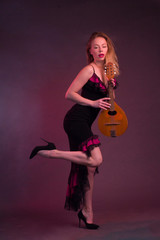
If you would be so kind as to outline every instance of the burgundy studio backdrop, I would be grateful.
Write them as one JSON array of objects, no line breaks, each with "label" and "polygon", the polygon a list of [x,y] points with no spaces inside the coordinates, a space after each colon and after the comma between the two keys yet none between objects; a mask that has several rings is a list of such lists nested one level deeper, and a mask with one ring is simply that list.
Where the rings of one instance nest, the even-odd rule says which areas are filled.
[{"label": "burgundy studio backdrop", "polygon": [[67,137],[63,129],[63,120],[64,116],[73,103],[64,99],[65,92],[78,72],[87,64],[85,50],[86,43],[91,33],[95,31],[102,31],[108,34],[114,42],[119,61],[121,74],[117,79],[119,86],[116,92],[116,102],[126,113],[129,123],[127,131],[121,136],[116,138],[108,138],[99,132],[97,120],[93,126],[93,130],[100,138],[104,162],[95,178],[94,205],[97,209],[120,209],[159,208],[160,196],[159,192],[160,178],[159,169],[160,165],[159,156],[159,102],[159,37],[159,15],[160,5],[159,1],[143,0],[135,1],[119,0],[107,1],[102,0],[100,5],[97,1],[46,1],[42,4],[38,1],[31,2],[23,0],[13,1],[1,1],[0,14],[1,34],[0,45],[1,64],[0,79],[1,83],[0,92],[1,117],[0,118],[1,132],[0,177],[0,206],[3,211],[18,209],[39,210],[63,208],[65,197],[68,176],[70,168],[70,163],[59,159],[46,159],[37,156],[33,161],[28,159],[33,146],[43,144],[40,137],[54,142],[59,149],[68,150],[69,146]]}]

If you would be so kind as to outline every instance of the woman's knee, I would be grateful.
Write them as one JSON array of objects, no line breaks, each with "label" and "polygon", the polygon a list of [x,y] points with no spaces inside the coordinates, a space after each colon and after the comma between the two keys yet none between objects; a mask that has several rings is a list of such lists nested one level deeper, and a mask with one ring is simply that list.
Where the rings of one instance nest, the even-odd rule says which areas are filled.
[{"label": "woman's knee", "polygon": [[102,164],[103,160],[102,156],[99,156],[96,160],[97,166],[100,166]]},{"label": "woman's knee", "polygon": [[103,160],[102,156],[99,156],[95,158],[91,158],[90,165],[92,167],[97,167],[101,165],[103,161]]},{"label": "woman's knee", "polygon": [[102,156],[101,152],[99,147],[94,148],[91,152],[91,160],[90,158],[91,162],[91,166],[93,167],[97,167],[102,164],[103,159]]}]

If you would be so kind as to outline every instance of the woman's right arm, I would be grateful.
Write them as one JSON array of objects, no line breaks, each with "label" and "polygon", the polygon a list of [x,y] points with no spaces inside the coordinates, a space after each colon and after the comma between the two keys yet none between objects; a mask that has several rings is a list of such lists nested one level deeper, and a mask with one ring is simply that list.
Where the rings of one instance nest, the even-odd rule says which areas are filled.
[{"label": "woman's right arm", "polygon": [[87,99],[83,97],[78,93],[86,83],[90,77],[91,77],[93,73],[93,69],[92,67],[88,65],[89,66],[84,67],[78,74],[71,84],[67,91],[65,95],[65,98],[80,104],[82,105],[91,106],[92,104],[92,100]]},{"label": "woman's right arm", "polygon": [[106,102],[109,100],[109,98],[102,98],[94,101],[83,97],[78,93],[86,83],[88,80],[93,74],[93,70],[92,66],[88,65],[82,69],[78,74],[68,89],[65,95],[65,98],[73,101],[81,105],[88,106],[93,106],[91,107],[106,109],[110,107],[110,104]]}]

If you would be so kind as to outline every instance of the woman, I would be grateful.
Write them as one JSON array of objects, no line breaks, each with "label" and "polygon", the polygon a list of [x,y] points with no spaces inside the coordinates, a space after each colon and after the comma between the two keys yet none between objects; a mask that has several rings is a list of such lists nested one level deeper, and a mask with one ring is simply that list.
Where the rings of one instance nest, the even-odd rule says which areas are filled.
[{"label": "woman", "polygon": [[[117,57],[111,40],[106,34],[99,32],[94,32],[91,36],[87,44],[87,49],[88,65],[81,70],[72,83],[66,93],[65,98],[71,100],[76,103],[67,113],[64,119],[64,128],[68,136],[70,147],[70,151],[65,151],[57,150],[54,144],[46,141],[49,145],[45,146],[39,146],[34,148],[30,156],[31,159],[37,154],[50,158],[58,158],[68,160],[72,162],[70,175],[69,176],[67,193],[65,207],[67,209],[76,211],[81,208],[78,214],[79,222],[83,221],[88,229],[98,229],[98,225],[93,223],[92,195],[93,191],[94,176],[102,162],[102,157],[100,149],[100,142],[97,135],[92,134],[91,127],[98,114],[101,109],[108,109],[110,106],[108,95],[108,80],[105,75],[105,65],[109,62],[115,63],[115,69],[118,76],[119,72]],[[114,88],[116,87],[116,83],[114,79],[111,79]],[[78,93],[81,89],[81,94]]]}]

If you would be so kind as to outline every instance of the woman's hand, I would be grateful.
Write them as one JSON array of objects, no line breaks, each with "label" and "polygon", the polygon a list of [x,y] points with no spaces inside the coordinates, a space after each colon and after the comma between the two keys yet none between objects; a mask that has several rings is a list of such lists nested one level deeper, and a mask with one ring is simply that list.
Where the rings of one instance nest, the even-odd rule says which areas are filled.
[{"label": "woman's hand", "polygon": [[116,86],[116,80],[113,78],[109,80],[106,76],[107,81],[111,81],[113,88]]},{"label": "woman's hand", "polygon": [[114,80],[112,77],[111,81],[113,88],[116,86],[115,78]]},{"label": "woman's hand", "polygon": [[93,101],[93,103],[92,107],[96,108],[100,108],[105,110],[109,109],[111,105],[108,101],[111,99],[106,97],[104,98],[103,98]]}]

